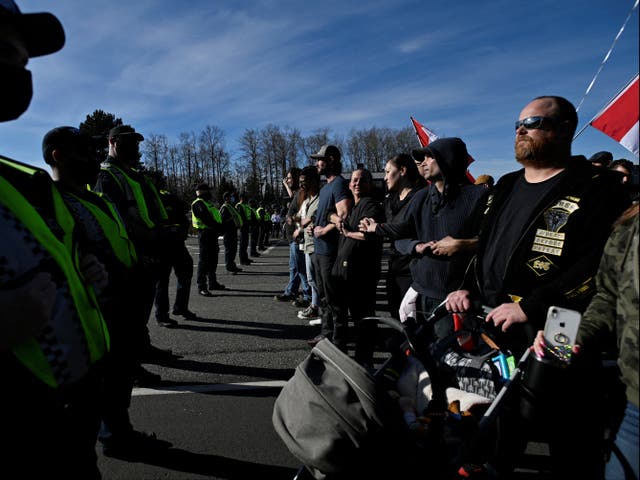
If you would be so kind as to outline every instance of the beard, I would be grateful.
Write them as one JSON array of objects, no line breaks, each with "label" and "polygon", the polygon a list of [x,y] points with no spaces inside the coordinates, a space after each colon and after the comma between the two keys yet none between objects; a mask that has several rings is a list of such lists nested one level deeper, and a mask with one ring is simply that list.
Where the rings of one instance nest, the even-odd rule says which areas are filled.
[{"label": "beard", "polygon": [[524,166],[541,167],[552,167],[557,165],[560,155],[560,150],[559,146],[556,142],[547,140],[536,140],[527,136],[516,137],[515,146],[515,156],[517,161]]}]

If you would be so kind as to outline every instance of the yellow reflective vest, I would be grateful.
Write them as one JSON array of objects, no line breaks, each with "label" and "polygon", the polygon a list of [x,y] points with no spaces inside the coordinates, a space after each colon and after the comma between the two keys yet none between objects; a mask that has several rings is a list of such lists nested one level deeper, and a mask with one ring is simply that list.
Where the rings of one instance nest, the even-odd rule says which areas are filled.
[{"label": "yellow reflective vest", "polygon": [[[94,363],[102,358],[109,349],[109,334],[92,287],[86,286],[80,274],[79,257],[73,235],[75,223],[54,183],[49,183],[50,191],[55,213],[55,219],[63,233],[62,240],[55,236],[45,221],[22,193],[0,175],[0,200],[32,234],[39,243],[50,255],[63,274],[68,284],[70,294],[80,322],[88,350],[90,363]],[[12,348],[13,353],[25,367],[31,371],[38,379],[53,388],[60,386],[43,348],[34,337]],[[43,171],[0,156],[2,164],[32,177],[38,172]]]},{"label": "yellow reflective vest", "polygon": [[222,220],[220,212],[213,204],[207,201],[202,198],[197,198],[191,203],[192,209],[192,225],[195,229],[199,230],[203,230],[209,228],[204,222],[193,213],[193,206],[198,202],[203,202],[213,219],[216,223],[221,224]]}]

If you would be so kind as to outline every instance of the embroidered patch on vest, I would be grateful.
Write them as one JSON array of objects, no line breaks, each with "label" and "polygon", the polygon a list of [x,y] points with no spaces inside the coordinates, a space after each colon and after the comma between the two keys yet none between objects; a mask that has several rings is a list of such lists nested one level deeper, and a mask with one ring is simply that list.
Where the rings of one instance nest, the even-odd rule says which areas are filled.
[{"label": "embroidered patch on vest", "polygon": [[527,266],[532,270],[539,276],[543,276],[552,271],[553,270],[557,269],[557,266],[548,258],[544,255],[531,259],[527,262]]}]

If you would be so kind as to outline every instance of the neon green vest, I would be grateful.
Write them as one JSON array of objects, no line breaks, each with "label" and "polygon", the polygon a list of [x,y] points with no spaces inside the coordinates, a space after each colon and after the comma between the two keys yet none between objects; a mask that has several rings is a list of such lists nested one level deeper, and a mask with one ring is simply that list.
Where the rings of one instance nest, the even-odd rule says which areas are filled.
[{"label": "neon green vest", "polygon": [[204,203],[213,218],[215,222],[221,224],[222,220],[220,212],[214,205],[208,202],[202,198],[198,198],[192,202],[192,225],[195,229],[200,230],[206,229],[208,228],[204,222],[193,214],[193,206],[196,202],[200,201]]},{"label": "neon green vest", "polygon": [[[27,228],[41,245],[49,253],[66,277],[71,295],[83,330],[89,353],[90,362],[93,363],[102,358],[109,348],[109,335],[92,288],[85,286],[79,273],[79,260],[73,239],[73,231],[75,223],[56,187],[51,184],[51,191],[56,219],[64,233],[62,242],[53,234],[43,219],[25,197],[6,180],[0,176],[0,200]],[[38,378],[46,384],[54,388],[58,387],[53,371],[41,347],[34,337],[12,348],[14,355]],[[0,156],[0,162],[29,175],[33,175],[39,170],[15,163]]]},{"label": "neon green vest", "polygon": [[[150,230],[155,227],[155,223],[151,220],[146,200],[144,196],[141,184],[137,181],[133,180],[122,168],[112,163],[110,163],[108,168],[103,168],[102,170],[109,172],[120,185],[123,190],[128,187],[135,201],[140,217]],[[143,175],[144,181],[154,196],[154,199],[160,212],[160,216],[165,221],[168,217],[166,211],[156,188],[147,177]],[[126,186],[122,184],[119,175],[124,179]],[[117,174],[110,169],[112,168],[117,172]]]},{"label": "neon green vest", "polygon": [[103,202],[107,207],[111,215],[107,214],[103,209],[91,201],[72,195],[79,201],[89,210],[96,219],[110,244],[116,256],[126,267],[130,267],[137,262],[137,258],[134,245],[130,240],[123,223],[113,204],[100,193],[96,192],[89,192],[96,196],[96,202]]},{"label": "neon green vest", "polygon": [[225,202],[222,206],[221,209],[227,208],[231,214],[231,216],[237,228],[238,227],[239,228],[243,226],[243,221],[237,210],[229,203]]}]

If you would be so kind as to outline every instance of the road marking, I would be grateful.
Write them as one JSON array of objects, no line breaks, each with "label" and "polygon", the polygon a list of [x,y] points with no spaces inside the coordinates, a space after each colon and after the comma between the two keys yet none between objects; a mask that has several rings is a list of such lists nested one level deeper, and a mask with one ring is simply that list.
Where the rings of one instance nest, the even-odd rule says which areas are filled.
[{"label": "road marking", "polygon": [[185,385],[173,387],[159,388],[134,388],[132,392],[132,396],[165,395],[191,393],[199,393],[222,392],[244,390],[251,390],[265,388],[281,388],[285,385],[286,381],[264,381],[262,382],[230,383],[218,384],[209,384],[203,385],[199,384],[193,385]]}]

